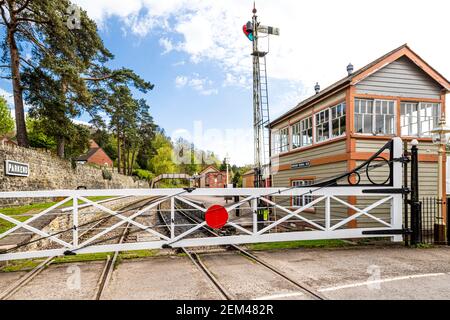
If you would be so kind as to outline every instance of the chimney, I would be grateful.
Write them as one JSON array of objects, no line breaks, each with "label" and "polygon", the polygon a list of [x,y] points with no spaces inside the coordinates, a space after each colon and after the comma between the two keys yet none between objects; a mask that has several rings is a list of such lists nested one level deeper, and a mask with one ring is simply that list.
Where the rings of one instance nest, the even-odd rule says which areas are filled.
[{"label": "chimney", "polygon": [[348,76],[349,75],[351,75],[352,74],[354,70],[354,66],[350,63],[349,64],[347,67]]},{"label": "chimney", "polygon": [[317,95],[318,93],[319,95],[320,90],[320,86],[317,82],[315,86],[314,85],[314,89]]}]

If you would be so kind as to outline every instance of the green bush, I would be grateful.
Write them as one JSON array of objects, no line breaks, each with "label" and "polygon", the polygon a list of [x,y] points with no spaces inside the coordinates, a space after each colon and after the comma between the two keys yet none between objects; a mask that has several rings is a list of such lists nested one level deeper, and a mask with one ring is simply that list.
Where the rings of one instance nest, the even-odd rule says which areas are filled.
[{"label": "green bush", "polygon": [[111,172],[106,169],[105,167],[102,171],[103,178],[106,180],[112,180],[112,176]]},{"label": "green bush", "polygon": [[154,178],[154,174],[150,171],[142,169],[135,169],[133,172],[133,176],[137,176],[139,179],[144,180],[150,181]]}]

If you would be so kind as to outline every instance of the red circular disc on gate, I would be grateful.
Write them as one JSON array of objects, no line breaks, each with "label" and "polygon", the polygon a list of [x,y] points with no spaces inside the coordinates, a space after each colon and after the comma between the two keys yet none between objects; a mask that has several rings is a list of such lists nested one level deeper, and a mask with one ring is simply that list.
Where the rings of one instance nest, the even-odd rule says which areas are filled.
[{"label": "red circular disc on gate", "polygon": [[219,229],[223,227],[227,222],[229,217],[227,211],[223,206],[219,205],[214,205],[210,207],[206,210],[205,216],[205,220],[208,226],[214,229]]}]

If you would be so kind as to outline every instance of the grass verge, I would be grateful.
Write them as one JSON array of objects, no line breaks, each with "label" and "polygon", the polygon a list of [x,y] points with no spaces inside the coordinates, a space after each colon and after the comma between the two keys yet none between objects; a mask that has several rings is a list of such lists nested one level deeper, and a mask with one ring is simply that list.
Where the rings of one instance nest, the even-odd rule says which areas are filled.
[{"label": "grass verge", "polygon": [[[31,215],[38,213],[58,203],[56,202],[39,203],[21,206],[12,207],[6,208],[0,208],[1,213],[12,217],[18,221],[23,222],[31,218]],[[15,226],[16,225],[0,218],[0,234],[6,231]],[[86,198],[95,202],[112,198],[111,196],[94,196]],[[73,200],[72,199],[59,207],[69,207],[73,205]],[[79,205],[83,204],[84,202],[80,200]],[[30,216],[25,215],[29,214]]]},{"label": "grass verge", "polygon": [[57,257],[54,259],[53,264],[62,264],[67,263],[82,262],[99,261],[106,260],[107,256],[111,256],[114,254],[110,252],[105,252],[107,253],[102,253],[82,254],[72,255]]},{"label": "grass verge", "polygon": [[160,250],[137,250],[135,251],[128,251],[120,252],[119,254],[119,258],[124,260],[131,259],[144,258],[149,257],[153,257],[157,255],[159,251]]},{"label": "grass verge", "polygon": [[[106,252],[108,253],[79,254],[71,256],[67,256],[57,257],[53,260],[52,264],[60,264],[82,262],[105,261],[108,255],[111,257],[113,256],[113,252]],[[31,270],[40,264],[44,260],[40,259],[36,259],[32,260],[17,260],[9,261],[8,264],[0,268],[0,272],[10,272],[27,271]],[[119,254],[118,260],[116,264],[123,260],[143,258],[149,257],[153,257],[157,255],[159,250],[138,250],[136,251],[126,251]]]},{"label": "grass verge", "polygon": [[0,267],[0,272],[11,272],[28,271],[33,269],[39,265],[43,260],[15,260],[13,261],[9,261],[6,265],[1,268]]}]

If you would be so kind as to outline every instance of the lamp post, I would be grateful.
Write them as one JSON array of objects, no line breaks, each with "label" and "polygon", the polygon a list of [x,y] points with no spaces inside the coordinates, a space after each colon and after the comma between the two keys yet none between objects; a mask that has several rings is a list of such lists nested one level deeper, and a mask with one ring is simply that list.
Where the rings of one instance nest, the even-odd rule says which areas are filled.
[{"label": "lamp post", "polygon": [[438,126],[431,131],[434,144],[438,146],[438,196],[441,200],[441,211],[440,216],[438,220],[435,224],[435,239],[439,242],[445,242],[445,224],[449,223],[443,219],[445,219],[446,205],[446,189],[444,185],[446,177],[445,178],[443,174],[444,170],[444,157],[446,157],[446,148],[448,141],[448,133],[450,133],[450,128],[446,126],[445,114],[443,113],[439,122]]}]

